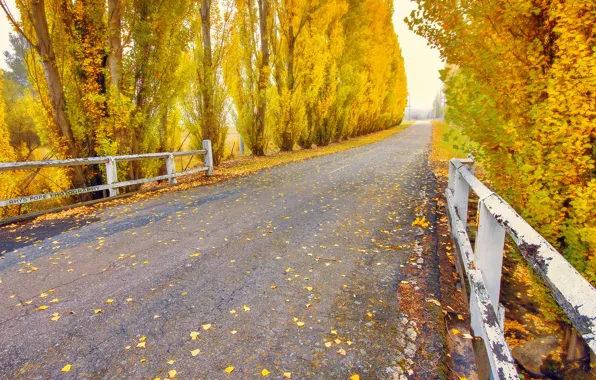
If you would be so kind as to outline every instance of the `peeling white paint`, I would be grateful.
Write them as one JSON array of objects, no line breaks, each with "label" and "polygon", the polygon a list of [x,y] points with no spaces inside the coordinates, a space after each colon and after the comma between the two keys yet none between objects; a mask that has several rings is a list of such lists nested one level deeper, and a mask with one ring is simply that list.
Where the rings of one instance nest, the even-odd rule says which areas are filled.
[{"label": "peeling white paint", "polygon": [[466,165],[474,162],[470,160],[451,159],[450,163],[449,184],[446,195],[452,234],[456,242],[470,286],[470,303],[473,327],[476,333],[481,335],[485,342],[489,356],[494,377],[499,379],[518,378],[516,373],[513,378],[510,371],[513,360],[508,349],[502,349],[504,342],[503,332],[499,326],[496,310],[489,298],[482,272],[476,268],[474,256],[465,226],[467,215],[460,215],[464,209],[467,214],[467,206],[458,208],[462,201],[456,192],[463,189],[466,201],[470,187],[479,197],[481,202],[492,217],[513,239],[526,259],[550,289],[556,300],[593,352],[596,352],[596,289],[585,280],[578,271],[537,232],[506,202],[476,178]]}]

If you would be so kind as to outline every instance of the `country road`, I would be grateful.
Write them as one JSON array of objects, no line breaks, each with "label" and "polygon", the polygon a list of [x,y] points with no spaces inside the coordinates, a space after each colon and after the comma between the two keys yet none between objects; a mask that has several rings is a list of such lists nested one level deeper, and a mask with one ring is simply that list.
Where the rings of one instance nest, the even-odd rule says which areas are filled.
[{"label": "country road", "polygon": [[[420,339],[424,326],[413,324],[402,312],[397,287],[416,254],[422,231],[411,223],[424,211],[425,189],[433,186],[427,159],[433,129],[429,122],[420,122],[381,142],[330,155],[261,171],[257,174],[105,208],[95,217],[79,224],[76,219],[60,222],[43,232],[43,223],[33,229],[26,223],[0,231],[0,252],[6,250],[0,264],[0,378],[120,378],[245,379],[269,373],[268,378],[281,378],[291,372],[291,379],[348,379],[356,373],[363,379],[404,378],[399,375],[409,370],[423,378],[434,378],[422,351],[440,361],[441,341]],[[438,289],[430,289],[427,296],[438,297]],[[60,372],[66,364],[71,364],[70,372]]]}]

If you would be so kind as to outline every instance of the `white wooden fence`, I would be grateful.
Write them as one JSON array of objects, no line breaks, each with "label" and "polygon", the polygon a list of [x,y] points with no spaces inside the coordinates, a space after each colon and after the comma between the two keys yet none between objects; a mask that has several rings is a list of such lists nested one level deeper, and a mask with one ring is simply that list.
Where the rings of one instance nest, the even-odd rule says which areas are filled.
[{"label": "white wooden fence", "polygon": [[[132,155],[100,157],[67,159],[63,160],[35,161],[4,163],[0,163],[0,172],[5,171],[35,169],[49,167],[68,167],[80,165],[86,165],[105,164],[106,178],[106,184],[57,192],[40,194],[16,198],[0,200],[0,207],[33,202],[63,196],[99,191],[108,190],[110,198],[118,194],[118,189],[126,186],[167,179],[170,184],[176,184],[178,177],[204,171],[209,176],[213,175],[213,162],[211,140],[203,140],[202,145],[203,149],[184,152],[168,152]],[[121,161],[133,161],[147,159],[165,159],[167,174],[151,177],[119,182],[117,176],[117,163]],[[174,158],[180,156],[204,155],[204,166],[176,173]]]},{"label": "white wooden fence", "polygon": [[[458,266],[463,285],[469,287],[469,304],[471,316],[471,326],[475,335],[482,338],[490,364],[490,371],[494,379],[519,379],[512,356],[503,336],[504,309],[499,300],[505,232],[509,234],[533,269],[550,289],[556,301],[567,315],[572,324],[590,348],[593,354],[596,350],[596,290],[568,262],[505,201],[479,181],[474,175],[474,159],[451,159],[449,166],[449,182],[446,194],[452,235],[456,243]],[[468,202],[470,188],[478,195],[478,226],[474,250],[471,245],[466,228],[468,215]]]}]

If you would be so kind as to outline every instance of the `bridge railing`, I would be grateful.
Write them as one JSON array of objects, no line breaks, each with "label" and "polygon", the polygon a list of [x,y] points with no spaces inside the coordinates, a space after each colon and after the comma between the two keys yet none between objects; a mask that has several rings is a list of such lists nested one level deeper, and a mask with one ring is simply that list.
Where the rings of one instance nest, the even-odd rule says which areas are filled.
[{"label": "bridge railing", "polygon": [[[0,207],[34,202],[57,197],[107,190],[109,191],[109,198],[118,195],[118,189],[122,187],[167,179],[170,184],[177,184],[177,178],[199,172],[205,172],[209,176],[213,175],[213,161],[211,140],[203,140],[202,145],[203,149],[183,152],[166,152],[132,155],[80,158],[60,160],[36,161],[0,163],[0,172],[7,171],[36,169],[50,167],[66,167],[101,164],[105,164],[106,184],[73,189],[57,192],[39,194],[9,199],[0,200]],[[126,181],[118,181],[117,170],[117,163],[123,161],[147,160],[145,159],[165,159],[165,163],[167,174],[157,176]],[[204,166],[180,172],[176,172],[174,157],[191,156],[193,155],[203,155]]]},{"label": "bridge railing", "polygon": [[[519,379],[511,353],[504,339],[504,307],[499,302],[504,243],[506,232],[512,238],[525,258],[542,280],[550,289],[556,301],[566,314],[577,331],[583,338],[593,353],[596,352],[596,289],[506,202],[474,176],[474,159],[452,159],[449,164],[449,181],[446,195],[452,235],[456,243],[457,253],[457,268],[462,278],[462,287],[468,287],[471,326],[475,336],[482,338],[490,366],[490,371],[494,379]],[[472,248],[468,235],[467,228],[469,193],[470,189],[476,193],[479,198],[477,219],[478,223],[474,248]]]}]

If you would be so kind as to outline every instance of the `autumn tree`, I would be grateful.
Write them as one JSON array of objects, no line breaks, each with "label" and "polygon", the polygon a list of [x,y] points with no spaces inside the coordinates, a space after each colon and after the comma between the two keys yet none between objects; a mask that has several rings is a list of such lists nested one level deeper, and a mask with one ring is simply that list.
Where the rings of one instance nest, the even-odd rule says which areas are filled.
[{"label": "autumn tree", "polygon": [[482,162],[497,189],[523,216],[573,263],[592,283],[596,285],[596,200],[595,159],[596,127],[594,122],[596,114],[596,77],[592,69],[596,66],[595,37],[592,26],[596,23],[596,6],[593,1],[558,1],[546,2],[522,0],[470,2],[456,7],[450,2],[418,0],[419,8],[409,19],[410,27],[428,40],[455,69],[444,72],[449,119],[462,127],[468,136],[482,147]]}]

